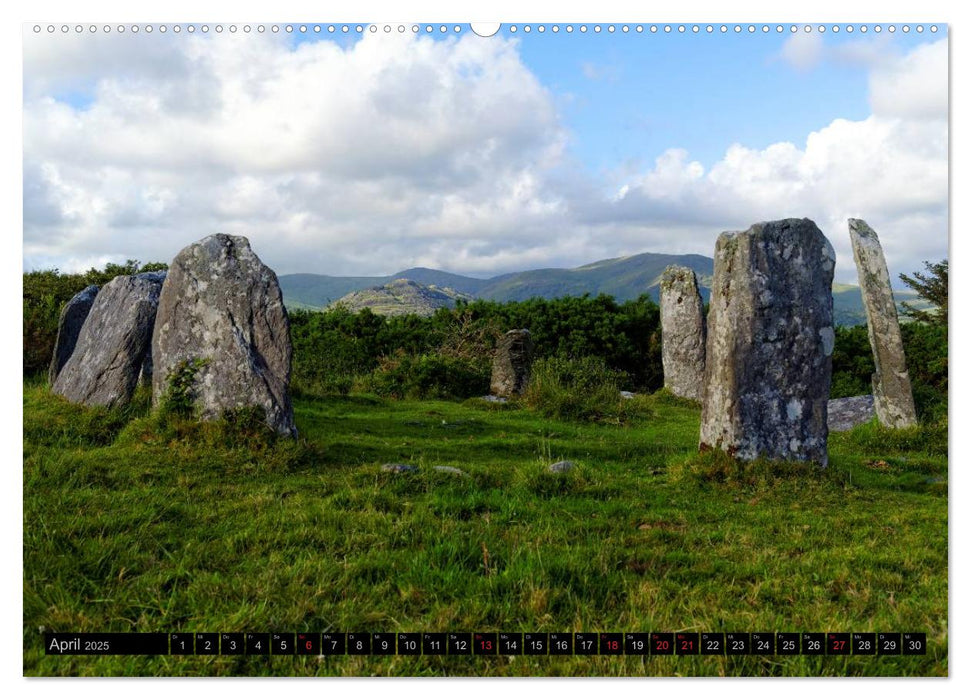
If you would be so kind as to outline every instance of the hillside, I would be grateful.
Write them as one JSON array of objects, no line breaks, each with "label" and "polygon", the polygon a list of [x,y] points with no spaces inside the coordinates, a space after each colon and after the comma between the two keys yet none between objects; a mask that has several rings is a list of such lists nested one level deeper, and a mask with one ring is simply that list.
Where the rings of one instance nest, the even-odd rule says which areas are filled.
[{"label": "hillside", "polygon": [[373,313],[386,316],[394,316],[412,314],[431,316],[438,308],[453,307],[457,299],[472,300],[471,296],[452,289],[423,284],[407,279],[397,279],[386,284],[352,292],[342,297],[331,306],[341,305],[354,313],[369,307]]},{"label": "hillside", "polygon": [[[604,260],[573,268],[546,268],[506,274],[484,279],[470,277],[428,268],[412,268],[384,277],[344,277],[310,274],[281,275],[279,279],[286,303],[290,308],[321,309],[343,298],[350,308],[373,307],[373,303],[391,303],[389,313],[427,313],[431,299],[415,297],[416,303],[411,311],[406,310],[409,292],[393,301],[384,293],[384,299],[373,299],[373,290],[402,279],[438,289],[443,295],[446,289],[457,295],[443,305],[454,305],[454,298],[478,298],[497,301],[522,301],[533,297],[552,298],[567,296],[610,294],[620,301],[635,299],[645,292],[657,301],[659,276],[668,265],[677,264],[691,268],[698,274],[703,298],[707,303],[714,261],[706,256],[643,253],[636,255]],[[866,323],[859,288],[853,285],[833,284],[834,314],[837,325],[851,326]],[[897,299],[914,302],[915,296],[910,290],[893,290]],[[351,293],[370,289],[367,304]]]},{"label": "hillside", "polygon": [[638,255],[599,261],[576,268],[549,268],[504,274],[487,279],[480,279],[427,268],[410,268],[385,277],[342,277],[308,274],[280,275],[279,280],[287,303],[297,302],[305,307],[323,308],[351,292],[384,285],[398,279],[407,279],[425,285],[448,288],[471,297],[500,301],[524,300],[533,297],[553,298],[588,293],[592,295],[609,294],[620,300],[634,299],[646,292],[657,298],[658,279],[664,268],[671,264],[684,265],[696,271],[705,285],[710,279],[713,261],[705,256],[643,253]]}]

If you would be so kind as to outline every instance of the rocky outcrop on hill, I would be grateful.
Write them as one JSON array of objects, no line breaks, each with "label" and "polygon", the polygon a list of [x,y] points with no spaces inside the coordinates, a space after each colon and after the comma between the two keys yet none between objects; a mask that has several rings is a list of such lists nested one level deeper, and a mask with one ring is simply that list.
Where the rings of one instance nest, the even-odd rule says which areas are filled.
[{"label": "rocky outcrop on hill", "polygon": [[446,287],[442,288],[432,285],[425,285],[406,279],[398,279],[389,283],[350,293],[341,298],[331,306],[342,306],[352,312],[357,312],[368,307],[373,313],[386,316],[395,316],[411,314],[430,317],[438,308],[453,308],[458,300],[472,301],[473,297]]}]

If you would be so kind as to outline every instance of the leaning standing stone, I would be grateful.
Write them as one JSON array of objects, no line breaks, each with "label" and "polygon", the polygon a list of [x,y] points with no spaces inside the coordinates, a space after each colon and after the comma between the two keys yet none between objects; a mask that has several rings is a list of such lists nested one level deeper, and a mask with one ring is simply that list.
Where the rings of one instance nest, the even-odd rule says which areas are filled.
[{"label": "leaning standing stone", "polygon": [[787,219],[756,224],[744,232],[723,232],[716,244],[712,293],[708,322],[705,392],[701,425],[700,448],[719,448],[748,461],[761,456],[772,459],[810,461],[823,466],[827,464],[827,402],[830,390],[834,337],[831,288],[835,259],[834,248],[810,219]]},{"label": "leaning standing stone", "polygon": [[490,390],[492,395],[503,397],[508,397],[523,393],[529,380],[534,348],[529,331],[525,329],[508,331],[500,341],[495,354],[492,371]]},{"label": "leaning standing stone", "polygon": [[158,274],[116,277],[100,290],[82,327],[73,353],[64,365],[52,386],[52,391],[73,402],[93,406],[123,406],[130,402],[150,344],[164,273]]},{"label": "leaning standing stone", "polygon": [[854,257],[856,263],[876,370],[872,378],[875,412],[881,424],[895,429],[914,425],[917,421],[910,380],[905,358],[902,339],[886,261],[876,233],[864,220],[850,218],[848,222]]},{"label": "leaning standing stone", "polygon": [[186,363],[199,363],[188,393],[203,420],[220,418],[226,410],[255,407],[264,412],[266,423],[279,433],[296,436],[292,407],[288,393],[292,359],[289,323],[277,277],[253,252],[246,237],[215,234],[185,248],[173,260],[162,291],[152,344],[153,366],[153,401],[157,404],[162,400],[173,374]]},{"label": "leaning standing stone", "polygon": [[703,400],[704,384],[706,330],[702,299],[694,271],[686,267],[672,265],[665,269],[660,282],[660,311],[662,338],[662,359],[664,375],[664,386],[675,395],[699,401]]},{"label": "leaning standing stone", "polygon": [[61,370],[73,353],[82,327],[90,311],[99,290],[99,285],[90,285],[70,299],[65,305],[60,313],[57,336],[54,351],[49,369],[49,383],[52,387]]}]

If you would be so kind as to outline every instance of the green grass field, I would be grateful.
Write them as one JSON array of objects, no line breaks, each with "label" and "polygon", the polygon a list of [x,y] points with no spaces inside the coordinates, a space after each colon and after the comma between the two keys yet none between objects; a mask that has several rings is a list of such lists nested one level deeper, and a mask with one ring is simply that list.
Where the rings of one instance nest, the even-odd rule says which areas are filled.
[{"label": "green grass field", "polygon": [[[492,406],[484,402],[388,401],[363,396],[295,399],[300,441],[270,440],[255,430],[165,422],[149,414],[145,395],[125,413],[70,406],[34,382],[24,383],[24,675],[620,675],[935,676],[948,674],[947,428],[943,425],[893,433],[870,425],[830,438],[831,467],[825,472],[761,463],[739,467],[713,455],[696,455],[699,410],[661,395],[638,400],[639,415],[626,425],[559,423],[524,408]],[[269,657],[48,657],[43,653],[42,631],[237,631],[914,631],[927,633],[928,655],[905,657]],[[382,462],[419,464],[416,474],[383,473]],[[576,470],[559,476],[544,469],[561,458],[576,461]],[[469,478],[433,472],[432,465],[458,466]]]}]

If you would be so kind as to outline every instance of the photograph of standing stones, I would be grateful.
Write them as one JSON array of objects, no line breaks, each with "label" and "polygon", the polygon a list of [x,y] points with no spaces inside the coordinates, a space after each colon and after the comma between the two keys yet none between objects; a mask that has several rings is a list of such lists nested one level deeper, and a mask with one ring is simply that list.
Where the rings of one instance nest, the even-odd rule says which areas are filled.
[{"label": "photograph of standing stones", "polygon": [[[948,676],[948,43],[946,25],[747,25],[679,30],[658,25],[505,24],[484,36],[463,25],[52,25],[24,26],[23,157],[23,671],[26,676]],[[51,655],[44,648],[44,632],[285,633],[658,633],[809,632],[926,634],[923,654],[723,654]]]}]

